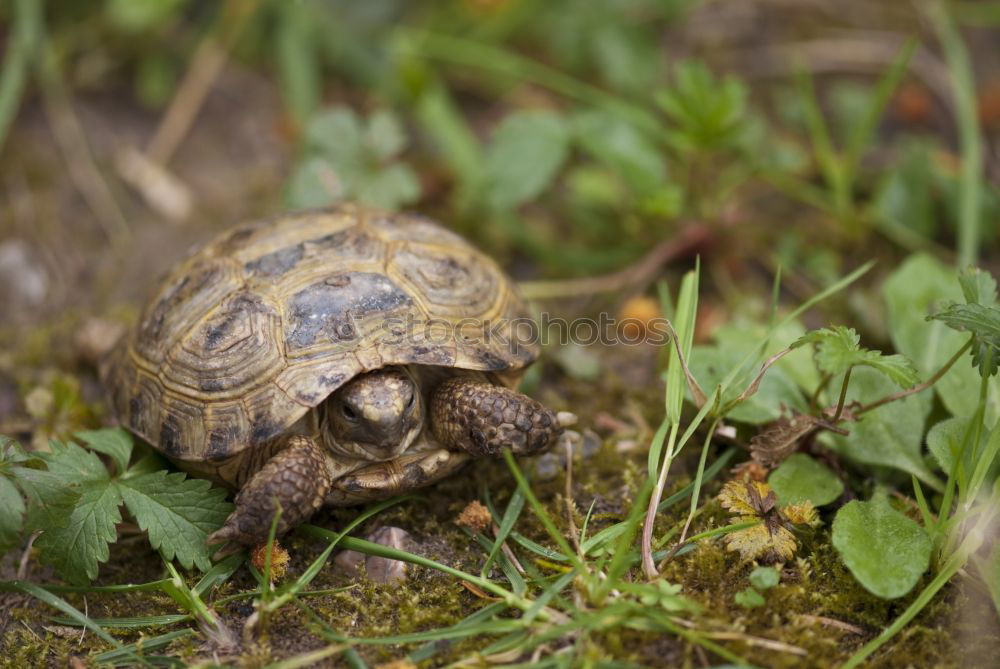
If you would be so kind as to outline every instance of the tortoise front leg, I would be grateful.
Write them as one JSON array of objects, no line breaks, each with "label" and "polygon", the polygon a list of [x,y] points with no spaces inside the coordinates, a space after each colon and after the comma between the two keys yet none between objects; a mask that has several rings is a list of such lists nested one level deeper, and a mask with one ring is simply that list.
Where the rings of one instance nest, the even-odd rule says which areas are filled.
[{"label": "tortoise front leg", "polygon": [[458,377],[444,382],[436,388],[431,399],[430,418],[433,434],[442,445],[449,449],[465,451],[475,456],[498,455],[503,447],[510,447],[515,454],[532,454],[553,445],[564,429],[556,414],[532,398],[507,388],[467,378]]},{"label": "tortoise front leg", "polygon": [[468,454],[438,448],[407,453],[388,461],[369,463],[338,478],[334,481],[326,500],[329,506],[349,506],[389,497],[393,495],[429,485],[453,473],[462,467],[469,459]]},{"label": "tortoise front leg", "polygon": [[236,507],[222,527],[208,538],[208,544],[219,544],[232,541],[244,545],[258,545],[266,542],[275,513],[280,507],[281,513],[275,533],[279,536],[309,519],[322,505],[332,484],[324,453],[312,439],[302,436],[291,436],[288,440],[286,447],[273,456],[244,485],[234,500]]}]

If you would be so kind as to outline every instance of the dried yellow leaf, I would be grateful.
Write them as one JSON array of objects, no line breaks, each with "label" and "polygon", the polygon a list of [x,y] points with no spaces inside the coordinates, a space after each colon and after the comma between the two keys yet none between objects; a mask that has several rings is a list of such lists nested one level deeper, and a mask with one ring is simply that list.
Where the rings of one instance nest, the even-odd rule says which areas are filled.
[{"label": "dried yellow leaf", "polygon": [[[762,522],[758,525],[731,533],[726,536],[727,549],[731,551],[739,551],[742,559],[746,561],[767,557],[774,561],[786,561],[792,558],[797,547],[796,541],[793,534],[784,527],[769,528],[767,523]],[[755,516],[747,516],[739,519],[740,522],[749,522],[760,519]]]},{"label": "dried yellow leaf", "polygon": [[803,524],[812,526],[818,523],[818,514],[816,508],[807,500],[798,503],[782,507],[781,512],[789,522],[797,525]]}]

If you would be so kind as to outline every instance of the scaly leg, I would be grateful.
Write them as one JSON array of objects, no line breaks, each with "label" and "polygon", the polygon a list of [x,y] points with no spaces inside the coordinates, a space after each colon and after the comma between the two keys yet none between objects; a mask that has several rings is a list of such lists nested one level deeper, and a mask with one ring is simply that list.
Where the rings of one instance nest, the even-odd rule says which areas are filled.
[{"label": "scaly leg", "polygon": [[280,507],[281,513],[275,533],[279,536],[309,519],[323,504],[332,484],[324,453],[312,439],[302,436],[291,436],[285,448],[276,454],[244,485],[234,500],[236,507],[227,519],[225,525],[208,538],[209,545],[231,542],[247,545],[258,545],[266,542],[275,513]]},{"label": "scaly leg", "polygon": [[475,456],[498,455],[503,447],[510,447],[515,454],[529,454],[541,451],[553,444],[564,429],[556,414],[535,400],[513,390],[481,381],[458,377],[446,381],[436,388],[431,399],[430,418],[433,434],[442,445],[449,449],[464,451]]}]

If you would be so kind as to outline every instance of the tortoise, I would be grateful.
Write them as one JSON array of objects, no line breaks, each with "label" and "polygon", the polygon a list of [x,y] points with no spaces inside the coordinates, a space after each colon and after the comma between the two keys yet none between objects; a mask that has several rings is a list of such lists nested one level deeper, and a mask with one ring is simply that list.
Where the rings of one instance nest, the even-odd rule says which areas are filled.
[{"label": "tortoise", "polygon": [[347,204],[332,208],[288,214],[235,227],[188,256],[170,271],[136,324],[110,355],[104,371],[113,409],[121,423],[192,475],[208,478],[235,491],[235,509],[208,543],[258,544],[265,541],[279,506],[278,534],[304,522],[323,505],[349,506],[433,483],[454,472],[472,458],[498,455],[505,446],[517,454],[535,453],[552,445],[570,419],[513,389],[539,353],[532,322],[514,284],[491,259],[454,233],[427,218]]}]

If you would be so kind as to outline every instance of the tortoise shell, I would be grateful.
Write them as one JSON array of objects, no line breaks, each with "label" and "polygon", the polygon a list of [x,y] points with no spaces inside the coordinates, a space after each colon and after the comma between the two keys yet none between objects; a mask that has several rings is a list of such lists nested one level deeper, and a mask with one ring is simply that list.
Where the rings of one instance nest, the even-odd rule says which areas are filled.
[{"label": "tortoise shell", "polygon": [[535,342],[517,344],[514,331],[531,321],[513,283],[492,260],[458,236],[425,218],[346,205],[332,209],[291,214],[237,227],[192,254],[171,270],[137,323],[113,354],[106,371],[114,409],[124,425],[172,458],[189,461],[220,461],[277,437],[355,375],[389,365],[417,364],[492,372],[499,381],[512,384],[539,353]]}]

